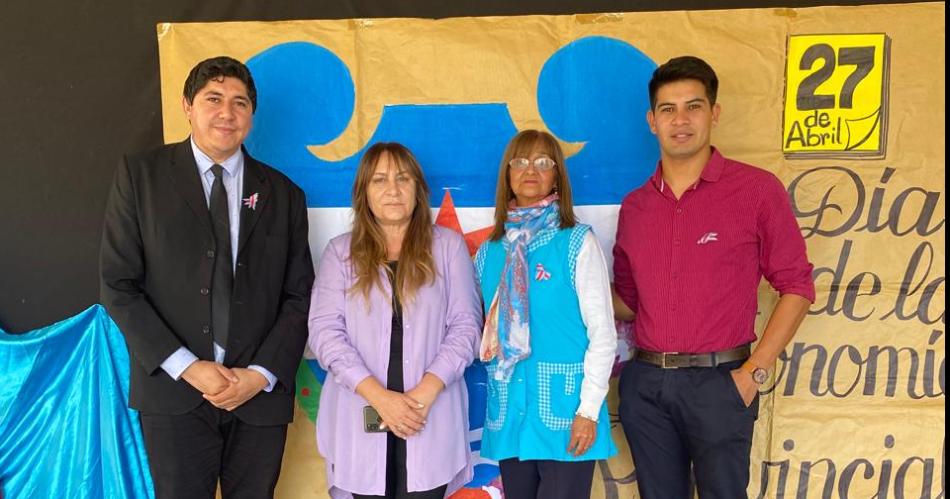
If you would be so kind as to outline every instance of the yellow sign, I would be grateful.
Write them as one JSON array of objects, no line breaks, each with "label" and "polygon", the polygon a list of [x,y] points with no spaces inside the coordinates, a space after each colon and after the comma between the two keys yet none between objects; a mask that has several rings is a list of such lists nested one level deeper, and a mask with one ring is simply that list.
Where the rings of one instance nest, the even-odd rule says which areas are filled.
[{"label": "yellow sign", "polygon": [[787,49],[783,144],[783,151],[788,158],[805,157],[883,157],[885,153],[887,116],[889,40],[885,34],[824,34],[820,35],[794,35],[789,37]]}]

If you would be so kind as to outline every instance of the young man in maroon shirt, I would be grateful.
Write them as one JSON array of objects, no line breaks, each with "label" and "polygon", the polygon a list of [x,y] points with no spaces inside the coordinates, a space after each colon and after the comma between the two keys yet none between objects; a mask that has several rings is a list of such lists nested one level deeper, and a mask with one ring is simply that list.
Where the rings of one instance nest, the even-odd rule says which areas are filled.
[{"label": "young man in maroon shirt", "polygon": [[[718,80],[712,68],[700,58],[688,56],[674,58],[656,69],[649,85],[651,108],[646,117],[660,144],[661,158],[655,174],[644,185],[630,193],[622,202],[614,251],[615,307],[619,319],[635,320],[636,355],[623,371],[620,382],[620,416],[636,467],[639,491],[643,499],[688,499],[691,466],[701,497],[734,499],[746,496],[753,425],[758,413],[758,387],[768,379],[768,371],[797,330],[815,296],[812,268],[783,183],[770,172],[723,157],[710,143],[711,130],[717,125],[721,109],[716,100]],[[763,275],[781,296],[754,351],[757,288]]]}]

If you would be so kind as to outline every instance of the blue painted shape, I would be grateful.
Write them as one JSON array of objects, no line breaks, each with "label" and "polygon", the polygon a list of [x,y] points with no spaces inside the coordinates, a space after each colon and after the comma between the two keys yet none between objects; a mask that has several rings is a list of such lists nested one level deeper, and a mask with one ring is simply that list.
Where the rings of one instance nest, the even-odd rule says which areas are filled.
[{"label": "blue painted shape", "polygon": [[[453,189],[453,202],[459,207],[492,206],[499,162],[508,141],[517,131],[505,103],[481,104],[393,104],[384,106],[378,126],[368,143],[352,156],[338,161],[325,161],[308,152],[307,146],[330,143],[340,135],[354,115],[355,94],[352,77],[346,65],[331,51],[309,42],[294,42],[274,46],[252,57],[248,62],[258,87],[258,109],[247,146],[252,154],[284,172],[306,191],[309,207],[350,207],[350,191],[359,159],[370,144],[380,141],[398,141],[410,148],[420,160],[434,198],[445,188]],[[590,37],[577,40],[557,51],[546,63],[538,79],[538,106],[548,128],[563,141],[587,143],[581,152],[568,160],[576,204],[617,204],[628,191],[642,183],[653,169],[658,153],[656,144],[645,123],[647,107],[646,85],[656,65],[634,47],[622,41],[604,37]]]},{"label": "blue painted shape", "polygon": [[487,405],[487,392],[488,388],[487,379],[487,372],[483,363],[476,359],[464,372],[464,378],[468,392],[469,398],[469,421],[470,429],[474,429],[483,428],[486,415]]},{"label": "blue painted shape", "polygon": [[306,363],[318,381],[324,385],[327,374],[327,370],[322,369],[317,360],[313,359],[306,359]]},{"label": "blue painted shape", "polygon": [[354,110],[354,85],[348,68],[334,53],[320,46],[305,42],[294,42],[274,46],[248,60],[258,93],[258,103],[252,131],[247,140],[247,146],[262,155],[261,159],[281,160],[275,166],[290,170],[307,166],[304,161],[314,156],[306,149],[307,145],[328,143],[341,134],[349,122]]},{"label": "blue painted shape", "polygon": [[473,478],[469,483],[464,486],[467,488],[478,488],[489,485],[492,481],[500,475],[500,470],[498,466],[487,464],[478,464],[474,466],[474,474]]},{"label": "blue painted shape", "polygon": [[258,108],[253,129],[247,140],[247,146],[253,156],[280,169],[305,190],[310,207],[350,207],[350,192],[360,158],[370,144],[381,141],[401,142],[412,150],[422,165],[431,190],[437,197],[444,188],[453,188],[453,198],[457,206],[491,206],[493,202],[498,163],[508,140],[517,132],[505,104],[391,105],[384,106],[379,125],[367,144],[351,157],[338,161],[325,161],[310,153],[305,146],[328,143],[341,134],[353,114],[353,83],[347,67],[332,52],[311,43],[293,42],[272,47],[251,58],[247,64],[254,76],[258,92]]},{"label": "blue painted shape", "polygon": [[537,99],[540,113],[549,130],[563,141],[586,143],[581,151],[567,160],[575,205],[619,204],[625,194],[644,183],[655,168],[659,155],[658,147],[646,121],[646,115],[649,110],[648,85],[656,64],[635,47],[621,40],[599,36],[593,36],[575,40],[559,50],[548,59],[539,75]]}]

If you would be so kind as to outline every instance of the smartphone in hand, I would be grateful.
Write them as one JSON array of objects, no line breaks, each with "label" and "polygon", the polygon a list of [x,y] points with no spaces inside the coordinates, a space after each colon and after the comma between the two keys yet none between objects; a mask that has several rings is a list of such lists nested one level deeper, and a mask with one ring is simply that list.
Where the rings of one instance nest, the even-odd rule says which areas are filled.
[{"label": "smartphone in hand", "polygon": [[369,405],[363,407],[364,431],[368,433],[380,433],[389,431],[388,427],[384,428],[381,427],[383,422],[379,414],[376,409]]}]

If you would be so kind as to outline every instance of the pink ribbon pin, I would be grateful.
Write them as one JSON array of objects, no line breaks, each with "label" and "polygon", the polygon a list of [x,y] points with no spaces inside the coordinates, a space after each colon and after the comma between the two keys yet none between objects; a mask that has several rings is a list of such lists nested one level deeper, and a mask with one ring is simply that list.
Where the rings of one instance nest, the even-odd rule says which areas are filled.
[{"label": "pink ribbon pin", "polygon": [[535,277],[536,281],[542,281],[551,279],[551,274],[545,270],[542,264],[538,263],[536,266],[536,272]]},{"label": "pink ribbon pin", "polygon": [[254,193],[247,198],[243,199],[243,205],[253,210],[256,210],[256,206],[258,201],[258,193]]}]

